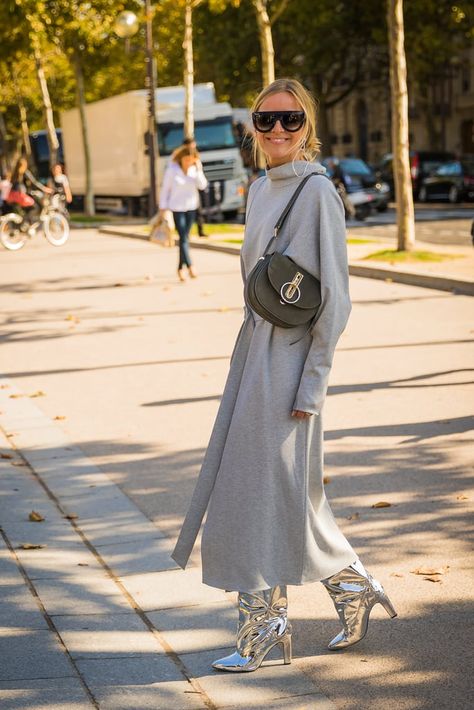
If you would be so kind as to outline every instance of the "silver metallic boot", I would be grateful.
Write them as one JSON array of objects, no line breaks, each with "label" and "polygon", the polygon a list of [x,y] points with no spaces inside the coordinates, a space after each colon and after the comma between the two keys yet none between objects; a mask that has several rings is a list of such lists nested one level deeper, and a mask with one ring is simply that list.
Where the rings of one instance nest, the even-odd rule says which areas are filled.
[{"label": "silver metallic boot", "polygon": [[286,586],[278,586],[254,593],[239,592],[238,600],[239,616],[236,646],[236,651],[230,655],[217,660],[211,664],[214,669],[237,672],[249,672],[258,669],[268,652],[277,644],[282,644],[285,665],[291,663],[291,627],[287,617],[287,595]]},{"label": "silver metallic boot", "polygon": [[328,644],[329,650],[339,650],[355,644],[364,638],[367,632],[370,613],[375,604],[380,603],[384,608],[391,618],[397,617],[397,613],[386,594],[381,584],[366,571],[361,562],[357,561],[341,571],[322,581],[332,599],[343,627],[342,631]]}]

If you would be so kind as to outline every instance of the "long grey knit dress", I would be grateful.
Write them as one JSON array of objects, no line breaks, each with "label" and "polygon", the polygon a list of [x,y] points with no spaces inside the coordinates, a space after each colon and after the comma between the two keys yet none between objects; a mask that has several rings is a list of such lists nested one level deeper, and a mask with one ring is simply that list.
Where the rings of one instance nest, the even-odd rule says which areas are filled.
[{"label": "long grey knit dress", "polygon": [[[358,557],[339,529],[326,499],[323,484],[323,434],[321,413],[326,394],[334,350],[350,313],[344,215],[341,201],[321,164],[298,161],[271,169],[250,187],[244,243],[242,250],[242,269],[244,281],[262,254],[272,234],[274,225],[300,181],[304,171],[317,173],[304,187],[279,236],[277,248],[321,280],[322,305],[312,331],[305,334],[306,326],[290,329],[276,328],[248,309],[237,339],[223,396],[194,494],[172,557],[181,567],[185,567],[207,509],[201,548],[204,583],[222,589],[249,592],[265,589],[279,584],[297,585],[326,578],[354,562]],[[292,408],[318,415],[305,419],[291,417]]]}]

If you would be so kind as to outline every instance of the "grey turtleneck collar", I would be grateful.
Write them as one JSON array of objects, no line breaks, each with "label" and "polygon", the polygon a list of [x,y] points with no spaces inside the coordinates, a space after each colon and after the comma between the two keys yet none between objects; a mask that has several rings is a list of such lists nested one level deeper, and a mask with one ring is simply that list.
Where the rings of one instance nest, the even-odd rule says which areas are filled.
[{"label": "grey turtleneck collar", "polygon": [[292,161],[276,167],[268,169],[266,172],[266,176],[272,180],[276,180],[292,178],[301,178],[311,173],[326,174],[326,168],[317,162],[312,163],[302,160],[297,161]]}]

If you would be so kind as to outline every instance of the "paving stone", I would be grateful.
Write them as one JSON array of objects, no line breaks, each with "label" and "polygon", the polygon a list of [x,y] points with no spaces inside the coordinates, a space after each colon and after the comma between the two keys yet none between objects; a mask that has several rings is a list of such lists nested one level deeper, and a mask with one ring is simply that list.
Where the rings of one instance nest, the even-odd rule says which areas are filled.
[{"label": "paving stone", "polygon": [[111,685],[115,686],[159,683],[163,681],[182,681],[183,677],[173,662],[166,656],[157,654],[138,657],[134,656],[125,658],[103,659],[91,659],[77,660],[76,664],[86,683],[93,693],[98,687]]},{"label": "paving stone", "polygon": [[124,611],[130,611],[130,606],[113,581],[104,575],[95,572],[87,574],[85,569],[80,575],[66,579],[48,580],[35,580],[35,587],[47,612],[51,615],[117,613]]},{"label": "paving stone", "polygon": [[[0,536],[0,587],[14,585],[18,586],[22,584],[24,580],[16,562],[9,549],[5,546],[2,538]],[[1,598],[1,588],[0,590],[0,600]]]},{"label": "paving stone", "polygon": [[175,609],[166,609],[147,613],[148,618],[162,634],[175,652],[181,654],[228,647],[234,642],[237,628],[238,612],[235,602],[229,593],[229,600],[227,601]]},{"label": "paving stone", "polygon": [[65,580],[80,576],[84,584],[91,571],[105,578],[104,568],[88,548],[81,541],[71,543],[64,543],[59,546],[49,545],[43,549],[31,550],[16,549],[20,561],[31,580],[61,579]]},{"label": "paving stone", "polygon": [[56,520],[60,514],[56,505],[49,499],[44,491],[40,488],[35,495],[28,495],[23,497],[17,492],[13,491],[10,493],[0,495],[0,518],[3,527],[8,522],[28,522],[28,516],[32,510],[39,512],[47,520]]},{"label": "paving stone", "polygon": [[220,708],[224,707],[228,710],[245,710],[250,707],[253,710],[336,710],[336,706],[325,696],[318,694],[310,694],[308,695],[301,695],[290,697],[286,697],[280,700],[272,699],[270,704],[266,702],[249,706],[248,704],[236,704],[229,706],[219,706]]},{"label": "paving stone", "polygon": [[39,612],[39,607],[34,597],[29,590],[23,580],[17,585],[13,584],[0,587],[0,616],[10,614],[14,611],[15,614],[21,612]]},{"label": "paving stone", "polygon": [[91,543],[97,547],[142,539],[144,536],[160,538],[165,536],[141,513],[136,508],[135,511],[115,515],[114,518],[103,517],[97,518],[79,518],[76,522]]},{"label": "paving stone", "polygon": [[[43,630],[50,629],[45,619],[38,606],[36,611],[19,611],[15,608],[10,607],[8,611],[0,611],[0,632],[6,629],[22,629],[28,631],[36,629]],[[0,598],[2,593],[2,588],[0,588]],[[2,608],[0,604],[0,609]]]},{"label": "paving stone", "polygon": [[98,491],[94,490],[88,494],[81,496],[71,496],[61,497],[61,507],[68,513],[73,512],[77,514],[80,519],[89,519],[96,518],[103,521],[105,515],[110,519],[111,525],[116,524],[115,520],[117,516],[126,516],[130,514],[135,514],[139,512],[135,504],[116,486],[109,486],[106,490]]},{"label": "paving stone", "polygon": [[2,526],[12,546],[16,548],[22,543],[27,542],[57,546],[81,543],[83,545],[80,535],[76,532],[68,520],[61,518],[56,518],[54,522],[47,520],[40,523],[28,521],[24,522],[8,521],[2,522]]},{"label": "paving stone", "polygon": [[85,457],[81,449],[74,446],[60,445],[52,443],[41,446],[25,448],[15,441],[15,445],[22,450],[22,455],[39,474],[42,461],[48,466],[55,462],[67,460],[83,461]]},{"label": "paving stone", "polygon": [[12,434],[11,439],[17,449],[19,449],[26,454],[28,452],[33,453],[44,452],[61,447],[67,447],[69,443],[65,434],[56,426],[51,422],[45,422],[42,426],[39,422],[39,426],[25,429],[21,426],[19,418],[17,427],[13,427],[7,434]]},{"label": "paving stone", "polygon": [[214,671],[211,666],[212,661],[233,652],[236,648],[230,647],[217,655],[214,651],[181,655],[181,659],[194,678],[198,680],[200,685],[218,707],[236,707],[248,710],[253,710],[262,706],[272,708],[271,702],[298,695],[310,694],[317,695],[318,691],[310,679],[292,665],[283,665],[281,647],[274,648],[269,654],[273,660],[266,660],[256,673],[233,673]]},{"label": "paving stone", "polygon": [[169,538],[152,538],[143,536],[134,541],[110,545],[101,548],[100,553],[108,565],[118,577],[127,575],[176,569],[179,567],[170,556],[174,546]]},{"label": "paving stone", "polygon": [[164,652],[157,639],[134,611],[129,613],[62,616],[55,617],[55,625],[70,653],[73,658],[97,658],[101,656],[107,658],[150,655]]},{"label": "paving stone", "polygon": [[2,661],[0,665],[0,680],[6,680],[44,678],[51,678],[71,675],[72,667],[70,662],[59,644],[57,637],[52,631],[34,630],[27,630],[19,628],[3,629],[0,635],[0,657]]},{"label": "paving stone", "polygon": [[209,602],[226,600],[225,592],[203,584],[201,580],[201,569],[190,569],[185,571],[179,570],[166,571],[155,573],[132,575],[121,578],[122,583],[143,610],[154,610],[199,604]]},{"label": "paving stone", "polygon": [[203,709],[208,707],[205,703],[200,693],[194,691],[190,683],[186,681],[175,682],[164,682],[145,685],[122,685],[116,688],[108,686],[94,689],[94,695],[99,703],[101,710],[188,710]]},{"label": "paving stone", "polygon": [[50,680],[39,679],[32,681],[14,681],[0,682],[0,706],[6,710],[89,710],[94,707],[80,681],[75,676]]}]

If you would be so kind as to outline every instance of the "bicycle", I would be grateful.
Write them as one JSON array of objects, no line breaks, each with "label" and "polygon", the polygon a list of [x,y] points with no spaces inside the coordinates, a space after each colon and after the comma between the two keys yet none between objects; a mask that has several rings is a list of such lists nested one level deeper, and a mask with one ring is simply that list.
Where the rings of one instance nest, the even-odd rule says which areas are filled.
[{"label": "bicycle", "polygon": [[0,241],[5,248],[11,251],[19,250],[25,245],[28,239],[34,237],[40,227],[47,241],[54,246],[63,246],[68,239],[70,230],[69,223],[62,209],[60,194],[56,193],[51,196],[36,193],[40,207],[40,213],[37,220],[30,224],[23,210],[11,211],[0,218]]}]

